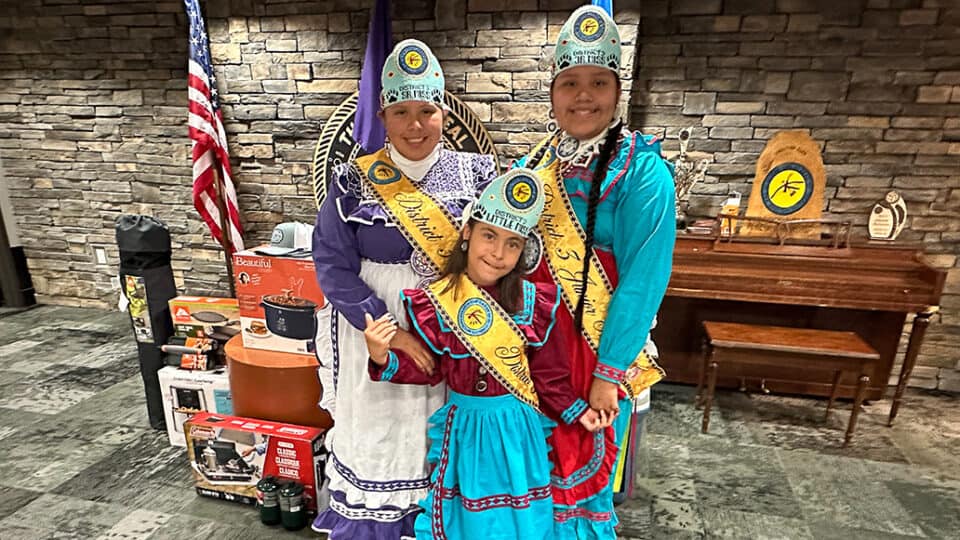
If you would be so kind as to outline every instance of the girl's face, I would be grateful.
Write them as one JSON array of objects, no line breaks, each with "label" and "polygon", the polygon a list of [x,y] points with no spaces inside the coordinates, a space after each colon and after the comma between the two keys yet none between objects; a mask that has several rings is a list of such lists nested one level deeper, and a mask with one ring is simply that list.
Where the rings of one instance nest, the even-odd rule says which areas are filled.
[{"label": "girl's face", "polygon": [[468,241],[467,262],[466,273],[470,279],[480,286],[492,286],[514,269],[522,253],[526,239],[510,231],[481,222],[476,222],[473,226],[468,225],[463,231],[463,239]]},{"label": "girl's face", "polygon": [[557,75],[551,87],[551,102],[559,127],[576,138],[584,141],[599,134],[613,121],[620,92],[619,79],[611,70],[595,66],[578,66],[566,70]]},{"label": "girl's face", "polygon": [[386,133],[392,146],[406,158],[415,161],[421,160],[427,157],[439,143],[443,126],[444,112],[442,108],[430,102],[420,101],[406,101],[391,105],[381,111],[379,115],[384,124]]}]

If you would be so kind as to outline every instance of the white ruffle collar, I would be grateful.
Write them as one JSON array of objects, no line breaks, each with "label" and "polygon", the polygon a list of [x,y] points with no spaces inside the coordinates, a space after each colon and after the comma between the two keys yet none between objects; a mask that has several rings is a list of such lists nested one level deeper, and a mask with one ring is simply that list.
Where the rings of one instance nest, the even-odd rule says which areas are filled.
[{"label": "white ruffle collar", "polygon": [[428,156],[420,160],[411,160],[403,156],[400,152],[395,150],[389,143],[384,144],[388,156],[399,169],[410,179],[415,182],[419,182],[439,159],[443,146],[442,141],[434,148]]}]

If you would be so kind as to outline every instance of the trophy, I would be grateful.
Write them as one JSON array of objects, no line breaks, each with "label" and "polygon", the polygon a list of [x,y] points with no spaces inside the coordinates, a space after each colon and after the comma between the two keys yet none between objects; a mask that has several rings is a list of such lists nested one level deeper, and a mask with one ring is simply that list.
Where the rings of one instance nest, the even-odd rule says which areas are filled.
[{"label": "trophy", "polygon": [[906,223],[907,209],[902,197],[895,191],[889,191],[883,200],[877,202],[871,209],[868,224],[868,232],[871,240],[883,240],[890,241],[895,240],[902,231]]},{"label": "trophy", "polygon": [[686,211],[689,203],[688,199],[691,186],[704,179],[710,155],[700,152],[688,152],[688,147],[691,137],[693,128],[689,127],[680,130],[678,137],[680,145],[679,154],[673,159],[675,190],[676,219],[677,229],[684,229],[686,225]]}]

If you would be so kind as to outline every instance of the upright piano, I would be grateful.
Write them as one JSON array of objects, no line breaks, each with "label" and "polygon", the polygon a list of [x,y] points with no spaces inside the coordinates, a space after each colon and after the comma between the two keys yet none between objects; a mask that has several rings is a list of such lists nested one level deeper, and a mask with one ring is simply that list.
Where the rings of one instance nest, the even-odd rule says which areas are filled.
[{"label": "upright piano", "polygon": [[[918,247],[871,242],[846,245],[803,245],[750,241],[726,241],[718,235],[700,236],[678,233],[672,275],[653,336],[660,352],[660,363],[667,373],[667,380],[695,384],[701,364],[704,320],[854,331],[881,354],[868,388],[867,399],[883,398],[908,315],[914,317],[890,417],[892,422],[921,345],[926,327],[940,300],[946,273],[925,263]],[[832,380],[830,374],[791,363],[762,373],[741,371],[732,365],[719,374],[717,386],[763,388],[776,392],[829,397]],[[853,375],[841,380],[840,397],[853,397],[856,384]]]}]

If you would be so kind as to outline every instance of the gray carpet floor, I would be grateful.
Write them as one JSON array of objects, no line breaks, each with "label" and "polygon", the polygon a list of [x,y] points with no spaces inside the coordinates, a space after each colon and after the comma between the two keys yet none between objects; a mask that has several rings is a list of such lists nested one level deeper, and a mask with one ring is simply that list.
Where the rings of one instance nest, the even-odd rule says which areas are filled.
[{"label": "gray carpet floor", "polygon": [[[700,434],[700,412],[692,407],[693,388],[662,383],[654,388],[652,412],[647,416],[635,497],[619,508],[623,539],[741,538],[746,539],[859,539],[960,538],[960,396],[910,390],[895,427],[885,427],[889,400],[866,404],[852,447],[840,449],[850,404],[843,402],[827,424],[822,421],[823,400],[718,391],[709,435]],[[196,496],[184,450],[168,446],[166,434],[149,429],[133,337],[125,314],[66,307],[42,306],[26,311],[0,313],[0,538],[21,540],[55,538],[119,538],[138,539],[316,537],[309,529],[294,533],[260,525],[255,508]]]}]

